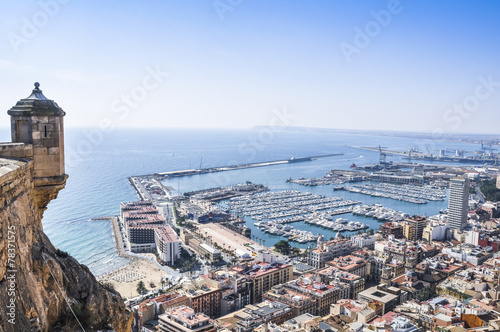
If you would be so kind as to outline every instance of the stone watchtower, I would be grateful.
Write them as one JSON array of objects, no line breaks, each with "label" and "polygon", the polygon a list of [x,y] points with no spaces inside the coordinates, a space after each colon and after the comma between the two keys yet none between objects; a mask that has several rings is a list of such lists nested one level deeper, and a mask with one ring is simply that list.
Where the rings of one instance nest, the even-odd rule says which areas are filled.
[{"label": "stone watchtower", "polygon": [[15,157],[19,157],[33,160],[33,179],[35,190],[35,199],[42,214],[48,203],[57,196],[58,191],[63,188],[68,177],[65,173],[64,156],[64,139],[63,118],[66,114],[53,100],[47,99],[39,88],[40,84],[37,82],[34,89],[29,97],[20,100],[7,112],[11,117],[11,129],[13,150],[18,152],[11,155]]}]

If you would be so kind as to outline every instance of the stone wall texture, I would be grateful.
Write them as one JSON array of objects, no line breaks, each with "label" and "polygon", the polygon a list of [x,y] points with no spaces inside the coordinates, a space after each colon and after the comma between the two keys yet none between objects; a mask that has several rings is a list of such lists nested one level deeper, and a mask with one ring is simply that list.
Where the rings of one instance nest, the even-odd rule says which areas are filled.
[{"label": "stone wall texture", "polygon": [[[0,256],[0,331],[77,331],[81,330],[65,299],[66,298],[87,331],[106,330],[129,331],[133,319],[119,294],[100,285],[86,266],[80,264],[72,257],[54,247],[43,231],[40,212],[51,199],[56,197],[60,188],[54,187],[52,191],[40,192],[35,193],[33,178],[33,162],[0,158]],[[36,195],[40,196],[47,195],[47,199],[39,198],[35,199]]]}]

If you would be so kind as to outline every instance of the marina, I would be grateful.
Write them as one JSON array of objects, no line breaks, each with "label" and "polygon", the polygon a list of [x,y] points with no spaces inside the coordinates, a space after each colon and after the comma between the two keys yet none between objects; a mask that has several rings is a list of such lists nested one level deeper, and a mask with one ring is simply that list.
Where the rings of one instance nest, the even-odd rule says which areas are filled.
[{"label": "marina", "polygon": [[381,204],[374,204],[370,205],[362,205],[356,206],[353,210],[353,215],[368,217],[375,219],[379,221],[389,221],[394,222],[401,221],[410,216],[409,214],[400,211],[396,211],[390,208],[382,206]]},{"label": "marina", "polygon": [[[239,215],[249,216],[254,220],[275,219],[281,220],[277,223],[284,223],[304,220],[313,213],[317,211],[332,209],[358,204],[361,202],[349,200],[345,201],[338,197],[328,197],[321,195],[315,195],[309,192],[301,193],[303,192],[288,190],[290,191],[271,192],[232,198],[228,201],[228,206],[232,213]],[[334,210],[331,210],[332,213],[339,213]]]},{"label": "marina", "polygon": [[[251,130],[234,132],[206,131],[190,132],[152,131],[132,134],[135,140],[131,145],[121,144],[131,137],[131,132],[117,130],[110,136],[115,144],[108,148],[105,144],[95,149],[100,158],[96,163],[87,161],[78,168],[82,176],[73,175],[66,192],[75,201],[84,199],[87,204],[59,206],[64,200],[57,200],[53,206],[45,212],[44,228],[60,249],[69,252],[99,275],[118,269],[129,260],[117,255],[110,222],[88,222],[92,217],[115,215],[117,202],[137,200],[137,192],[125,178],[135,174],[153,174],[159,171],[171,171],[198,168],[201,156],[206,167],[250,163],[258,161],[288,159],[293,155],[302,156],[327,154],[331,150],[344,156],[317,159],[312,162],[284,163],[270,167],[255,167],[238,171],[214,173],[165,179],[160,182],[170,192],[169,197],[207,188],[224,187],[238,183],[261,183],[272,191],[291,190],[309,191],[313,194],[340,197],[344,200],[360,201],[367,206],[378,203],[395,211],[402,211],[411,215],[432,215],[447,207],[447,201],[430,201],[426,204],[416,204],[341,190],[333,191],[332,185],[303,186],[285,181],[289,178],[320,178],[333,169],[349,174],[353,163],[360,166],[379,162],[379,153],[349,148],[345,145],[403,147],[426,143],[410,139],[391,137],[368,137],[364,135],[315,134],[282,132],[276,134],[277,141],[258,151],[255,157],[240,154],[236,142],[244,142],[256,132]],[[251,229],[252,235],[265,241],[266,246],[271,246],[285,237],[265,233],[253,223],[259,220],[244,217],[245,225]],[[294,228],[324,235],[325,240],[335,235],[336,231],[308,223],[304,220],[290,223]],[[376,231],[381,223],[376,219],[347,212],[337,216],[367,224]],[[437,142],[435,148],[471,150],[478,146],[469,143]],[[171,150],[165,149],[164,142],[172,142],[178,139],[181,145]],[[116,155],[110,160],[103,158],[116,149],[124,149],[124,154]],[[69,137],[69,144],[79,144],[75,137]],[[401,157],[393,156],[394,163],[403,161]],[[154,195],[153,189],[157,189],[151,180],[150,193]],[[191,147],[202,143],[201,148],[193,151]],[[214,149],[214,142],[220,142],[220,148]],[[95,181],[88,182],[95,174],[99,174]],[[306,248],[307,244],[297,244],[298,248]],[[95,230],[91,235],[87,231],[89,227]],[[67,216],[62,224],[60,215]],[[120,165],[121,169],[115,170],[115,165]],[[73,238],[67,234],[79,234]],[[344,235],[351,235],[345,230]]]},{"label": "marina", "polygon": [[263,232],[278,236],[282,236],[288,238],[288,240],[293,241],[299,243],[316,242],[320,234],[314,234],[313,232],[296,229],[293,226],[280,224],[273,221],[262,221],[255,224],[259,226]]},{"label": "marina", "polygon": [[400,185],[388,183],[378,183],[374,184],[362,184],[354,185],[351,187],[346,187],[338,188],[348,191],[378,197],[382,197],[417,204],[425,204],[429,201],[444,201],[446,194],[446,189],[441,187],[437,187],[429,185],[422,185],[422,186],[406,184],[404,185]]},{"label": "marina", "polygon": [[317,218],[311,218],[305,221],[309,224],[318,226],[335,231],[341,232],[348,231],[352,232],[362,230],[369,228],[368,225],[358,221],[350,221],[345,218],[338,218],[334,221],[326,215],[322,215]]},{"label": "marina", "polygon": [[336,231],[355,231],[369,228],[369,226],[360,222],[355,221],[349,222],[337,222],[340,218],[335,222],[332,221],[332,217],[337,215],[349,213],[353,212],[353,206],[360,203],[359,201],[347,200],[337,197],[328,197],[321,195],[317,195],[307,192],[288,190],[287,191],[269,192],[243,196],[244,197],[234,197],[228,200],[227,205],[232,213],[249,217],[257,221],[253,224],[266,233],[287,238],[291,241],[302,243],[313,242],[317,240],[319,234],[308,231],[296,229],[292,226],[286,224],[303,221],[308,224],[317,226]]}]

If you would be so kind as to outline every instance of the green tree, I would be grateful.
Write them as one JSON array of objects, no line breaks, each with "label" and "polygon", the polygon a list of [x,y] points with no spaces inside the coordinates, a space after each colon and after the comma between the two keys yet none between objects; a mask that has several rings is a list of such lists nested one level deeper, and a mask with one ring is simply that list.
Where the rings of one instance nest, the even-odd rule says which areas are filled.
[{"label": "green tree", "polygon": [[483,194],[484,195],[486,200],[488,201],[492,201],[497,202],[495,201],[500,201],[500,189],[496,188],[496,181],[494,180],[485,180],[481,182],[480,190]]},{"label": "green tree", "polygon": [[276,251],[277,251],[284,255],[289,255],[290,253],[291,247],[288,241],[286,240],[281,240],[275,244],[275,247]]},{"label": "green tree", "polygon": [[145,285],[143,281],[139,281],[139,283],[137,285],[137,291],[139,294],[143,294],[146,290],[146,289]]},{"label": "green tree", "polygon": [[301,253],[300,248],[296,247],[293,247],[291,251],[291,256],[299,256]]}]

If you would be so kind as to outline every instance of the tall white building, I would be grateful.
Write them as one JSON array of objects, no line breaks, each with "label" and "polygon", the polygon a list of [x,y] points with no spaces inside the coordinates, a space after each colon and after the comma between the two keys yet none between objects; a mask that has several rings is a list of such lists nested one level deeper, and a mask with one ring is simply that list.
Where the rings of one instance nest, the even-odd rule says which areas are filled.
[{"label": "tall white building", "polygon": [[468,204],[469,188],[469,184],[467,179],[461,178],[452,178],[450,184],[450,193],[448,209],[448,222],[451,229],[458,229],[463,230],[467,223]]}]

